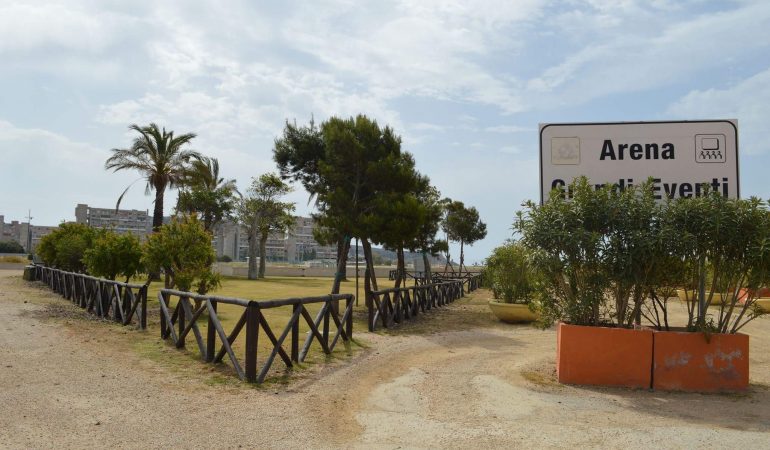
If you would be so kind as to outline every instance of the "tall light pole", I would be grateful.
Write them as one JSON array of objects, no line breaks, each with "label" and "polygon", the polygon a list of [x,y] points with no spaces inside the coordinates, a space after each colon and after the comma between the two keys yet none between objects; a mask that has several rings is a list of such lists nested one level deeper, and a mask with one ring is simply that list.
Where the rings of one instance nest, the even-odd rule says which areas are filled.
[{"label": "tall light pole", "polygon": [[28,254],[32,254],[32,250],[31,246],[32,242],[32,228],[31,221],[33,218],[31,215],[31,209],[28,209],[28,216],[26,217],[28,220],[28,225],[27,230],[28,228],[27,237],[27,245],[26,249]]}]

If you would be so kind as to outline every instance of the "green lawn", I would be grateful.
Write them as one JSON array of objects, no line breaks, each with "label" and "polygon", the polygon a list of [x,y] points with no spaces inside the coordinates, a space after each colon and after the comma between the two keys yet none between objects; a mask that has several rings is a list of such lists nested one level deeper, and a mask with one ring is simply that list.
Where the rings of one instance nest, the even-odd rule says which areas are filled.
[{"label": "green lawn", "polygon": [[[265,300],[328,295],[333,282],[332,278],[286,277],[269,277],[262,280],[250,280],[239,278],[224,278],[220,288],[210,293],[215,296],[232,297],[250,300]],[[263,314],[277,339],[290,319],[292,311],[291,306],[263,310]],[[149,328],[152,332],[159,332],[159,315],[151,313],[159,310],[158,294],[163,285],[163,281],[151,283],[148,294]],[[237,305],[219,304],[217,313],[227,334],[232,330],[245,308]],[[358,307],[354,307],[354,339],[356,334],[366,330],[366,311],[364,302],[360,301]],[[260,332],[258,339],[258,370],[272,349],[272,344],[264,333]],[[242,330],[233,346],[242,365],[245,342],[245,329]],[[305,361],[310,362],[320,361],[326,358],[318,344],[314,343]],[[284,365],[277,356],[271,370],[271,377],[283,377]],[[192,353],[197,354],[197,345],[192,333],[186,337],[186,348]],[[341,292],[355,294],[355,279],[342,283]],[[304,320],[300,318],[300,348],[306,336],[309,328]],[[197,322],[205,339],[208,320],[205,313]],[[323,303],[305,305],[313,319]],[[340,339],[334,353],[349,353],[350,349],[345,347]],[[334,336],[336,329],[332,321],[330,325],[330,336]],[[289,352],[290,342],[288,337],[284,343],[284,349]],[[172,312],[178,299],[174,297],[171,304]],[[363,281],[359,289],[363,294]],[[344,301],[339,307],[344,308]],[[226,356],[224,361],[229,362]]]}]

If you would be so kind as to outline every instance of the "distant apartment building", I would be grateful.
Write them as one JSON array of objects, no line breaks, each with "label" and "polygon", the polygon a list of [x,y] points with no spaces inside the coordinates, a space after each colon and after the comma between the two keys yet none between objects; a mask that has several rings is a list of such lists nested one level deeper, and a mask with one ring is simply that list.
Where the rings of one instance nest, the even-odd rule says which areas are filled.
[{"label": "distant apartment building", "polygon": [[47,235],[58,229],[58,226],[51,226],[31,225],[28,223],[21,223],[20,226],[19,242],[25,249],[32,253],[34,253],[42,238]]},{"label": "distant apartment building", "polygon": [[80,223],[85,224],[93,228],[106,228],[111,229],[120,234],[130,233],[143,240],[152,231],[152,218],[147,211],[135,210],[116,210],[113,208],[97,208],[91,207],[86,204],[77,204],[75,211],[76,223]]},{"label": "distant apartment building", "polygon": [[30,226],[28,222],[13,221],[9,223],[5,223],[3,215],[0,215],[0,240],[7,241],[13,241],[19,243],[28,252],[34,252],[42,237],[56,230],[59,226],[46,226],[34,225]]},{"label": "distant apartment building", "polygon": [[3,215],[0,215],[0,241],[9,241],[18,242],[20,229],[20,221],[13,221],[10,223],[5,223]]},{"label": "distant apartment building", "polygon": [[309,259],[336,259],[337,255],[337,250],[336,246],[324,246],[318,243],[313,236],[313,231],[316,227],[315,222],[312,218],[304,217],[296,217],[293,227],[288,231],[286,241],[287,257],[288,261],[294,263],[303,261]]},{"label": "distant apartment building", "polygon": [[[218,259],[226,256],[235,261],[244,261],[248,256],[248,234],[244,227],[230,221],[225,221],[215,226],[213,234],[213,243]],[[271,261],[286,261],[286,255],[284,241],[285,237],[285,233],[271,233],[268,237],[266,244],[266,258]]]},{"label": "distant apartment building", "polygon": [[[336,247],[323,246],[314,240],[312,233],[314,226],[313,218],[296,217],[295,224],[291,229],[281,232],[274,232],[269,235],[266,245],[266,259],[270,261],[279,261],[293,263],[298,263],[310,259],[336,259]],[[225,221],[215,227],[213,243],[218,258],[226,256],[236,261],[245,261],[248,255],[248,234],[243,227],[233,222]]]}]

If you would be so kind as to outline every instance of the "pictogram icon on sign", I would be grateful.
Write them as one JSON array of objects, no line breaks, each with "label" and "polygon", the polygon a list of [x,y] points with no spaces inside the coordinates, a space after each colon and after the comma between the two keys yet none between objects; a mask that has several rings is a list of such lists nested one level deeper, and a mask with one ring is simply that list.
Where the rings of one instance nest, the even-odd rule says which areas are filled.
[{"label": "pictogram icon on sign", "polygon": [[700,134],[695,136],[695,159],[697,163],[722,163],[726,162],[725,136],[721,134]]},{"label": "pictogram icon on sign", "polygon": [[555,137],[551,139],[551,158],[552,164],[559,165],[580,165],[580,140],[576,137]]}]

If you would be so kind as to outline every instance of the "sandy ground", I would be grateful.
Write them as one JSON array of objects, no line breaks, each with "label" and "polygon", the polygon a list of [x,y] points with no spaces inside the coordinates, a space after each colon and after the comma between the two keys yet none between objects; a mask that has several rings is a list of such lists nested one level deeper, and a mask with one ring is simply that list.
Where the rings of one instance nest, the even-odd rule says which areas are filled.
[{"label": "sandy ground", "polygon": [[[751,388],[746,394],[708,395],[562,386],[553,381],[554,332],[490,322],[488,326],[431,333],[358,334],[369,348],[350,358],[321,367],[289,383],[256,388],[237,383],[212,383],[203,366],[171,349],[162,357],[182,363],[163,363],[139,350],[134,341],[150,342],[166,349],[153,334],[128,330],[96,320],[83,319],[79,310],[45,289],[22,282],[19,271],[0,271],[0,438],[0,446],[10,448],[166,448],[170,447],[263,448],[620,448],[650,446],[673,448],[770,448],[770,320],[761,319],[746,328],[751,336]],[[473,306],[459,303],[436,315],[438,321],[473,313]]]}]

